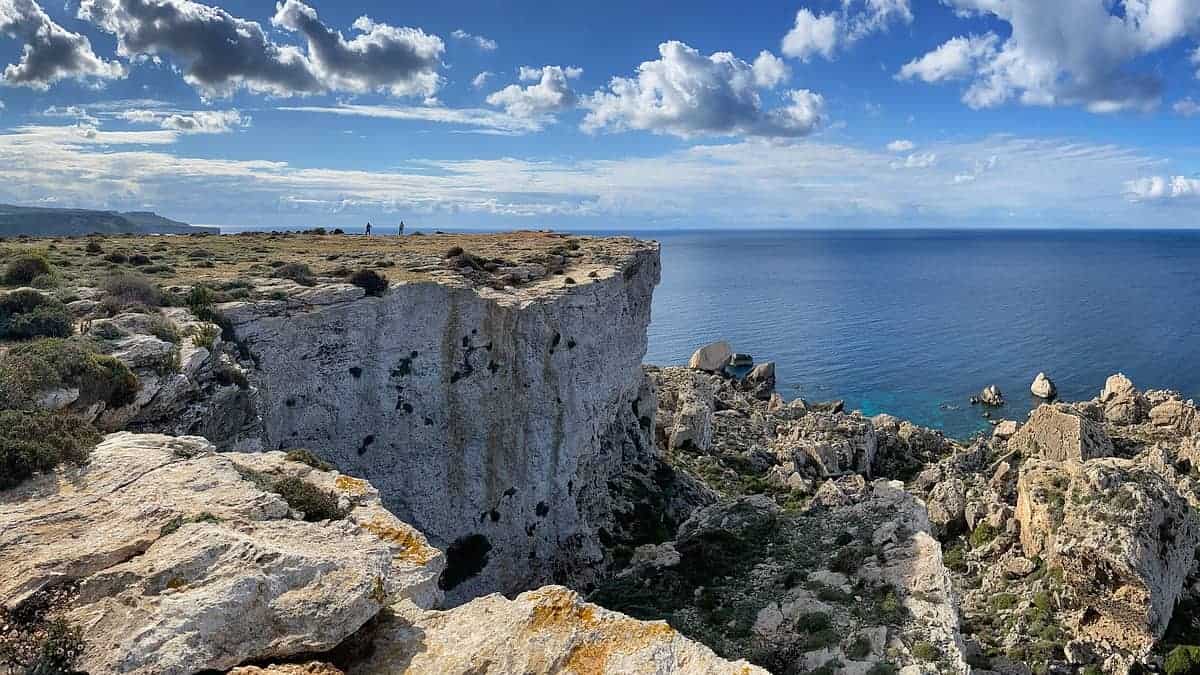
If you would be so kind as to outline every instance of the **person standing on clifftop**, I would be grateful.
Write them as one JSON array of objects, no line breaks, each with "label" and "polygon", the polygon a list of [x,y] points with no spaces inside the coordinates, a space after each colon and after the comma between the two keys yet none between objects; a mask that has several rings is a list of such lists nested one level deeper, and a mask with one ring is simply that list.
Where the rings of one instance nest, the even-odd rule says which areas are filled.
[{"label": "person standing on clifftop", "polygon": [[398,236],[403,236],[405,227],[405,225],[403,221],[402,220],[398,227]]},{"label": "person standing on clifftop", "polygon": [[367,237],[371,236],[372,228],[371,222],[367,222],[365,229],[365,234]]}]

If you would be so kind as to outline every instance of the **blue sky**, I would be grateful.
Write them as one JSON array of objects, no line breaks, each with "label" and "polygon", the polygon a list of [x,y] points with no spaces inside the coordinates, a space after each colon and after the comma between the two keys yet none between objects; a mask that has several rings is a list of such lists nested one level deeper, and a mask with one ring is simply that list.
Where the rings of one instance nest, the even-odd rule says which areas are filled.
[{"label": "blue sky", "polygon": [[806,0],[801,2],[397,3],[365,0],[201,3],[188,0],[0,0],[0,201],[95,208],[146,209],[199,224],[266,227],[406,222],[427,227],[675,228],[679,227],[1197,227],[1200,219],[1200,0]]}]

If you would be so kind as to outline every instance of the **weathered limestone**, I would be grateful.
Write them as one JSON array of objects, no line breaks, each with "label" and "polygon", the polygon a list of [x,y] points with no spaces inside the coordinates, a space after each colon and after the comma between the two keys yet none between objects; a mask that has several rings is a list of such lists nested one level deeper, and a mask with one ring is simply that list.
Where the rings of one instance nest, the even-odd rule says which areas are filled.
[{"label": "weathered limestone", "polygon": [[379,631],[371,657],[351,669],[348,675],[387,675],[437,673],[572,673],[604,675],[673,675],[679,673],[702,675],[767,675],[767,671],[742,661],[732,662],[717,657],[709,648],[687,639],[662,621],[642,622],[582,601],[576,593],[559,586],[548,586],[508,599],[494,593],[448,611],[417,612],[398,617]]},{"label": "weathered limestone", "polygon": [[1108,422],[1118,425],[1129,425],[1138,423],[1143,419],[1149,407],[1145,397],[1137,390],[1129,378],[1119,373],[1108,377],[1099,398],[1104,407],[1104,416]]},{"label": "weathered limestone", "polygon": [[1051,567],[1061,568],[1066,596],[1064,620],[1077,651],[1086,650],[1127,664],[1145,657],[1165,630],[1200,541],[1200,532],[1187,502],[1157,470],[1136,460],[1105,458],[1084,463],[1029,460],[1021,468],[1016,516],[1021,526],[1021,544],[1026,557],[1039,556]]},{"label": "weathered limestone", "polygon": [[[217,454],[205,439],[122,433],[112,434],[93,451],[88,465],[38,477],[0,495],[0,594],[10,609],[51,585],[79,581],[78,595],[64,618],[81,628],[86,647],[80,666],[88,672],[172,674],[231,668],[249,660],[280,658],[331,649],[391,603],[403,601],[430,608],[442,599],[436,582],[445,564],[442,553],[427,544],[424,536],[382,509],[378,493],[366,482],[285,460],[282,453],[249,455]],[[295,476],[337,495],[347,516],[336,521],[302,522],[282,498],[246,476],[248,468],[269,477]]]},{"label": "weathered limestone", "polygon": [[707,382],[699,378],[693,378],[687,386],[681,387],[677,394],[677,400],[673,408],[675,412],[670,428],[669,439],[669,447],[673,449],[692,448],[700,452],[707,452],[712,443],[714,403],[712,390]]},{"label": "weathered limestone", "polygon": [[1031,384],[1030,389],[1031,393],[1036,397],[1048,400],[1056,397],[1057,391],[1053,382],[1045,373],[1039,372]]},{"label": "weathered limestone", "polygon": [[1112,443],[1100,425],[1073,412],[1051,405],[1043,404],[1034,411],[1027,422],[1009,438],[1007,449],[1020,451],[1030,456],[1060,461],[1073,460],[1085,460],[1113,455]]},{"label": "weathered limestone", "polygon": [[802,465],[806,462],[814,462],[824,476],[834,476],[853,471],[870,477],[877,449],[877,436],[871,421],[856,414],[811,412],[778,431],[778,437],[773,446],[778,457]]},{"label": "weathered limestone", "polygon": [[732,356],[732,349],[729,343],[724,341],[718,341],[700,348],[693,354],[689,361],[688,368],[709,372],[719,372],[728,364]]},{"label": "weathered limestone", "polygon": [[1181,434],[1193,434],[1200,433],[1200,415],[1195,406],[1178,399],[1169,399],[1153,407],[1149,412],[1149,419],[1155,428]]},{"label": "weathered limestone", "polygon": [[986,387],[982,390],[978,398],[982,404],[990,406],[1004,406],[1005,400],[1003,395],[997,386],[993,384]]},{"label": "weathered limestone", "polygon": [[644,387],[640,361],[645,352],[652,291],[660,276],[657,244],[614,238],[607,241],[611,253],[573,286],[554,276],[517,288],[498,290],[473,284],[457,273],[444,273],[434,281],[397,282],[381,297],[361,297],[361,289],[327,292],[323,285],[284,300],[258,299],[221,305],[239,341],[258,364],[249,381],[259,392],[266,448],[311,447],[343,471],[366,479],[379,489],[388,508],[423,532],[468,569],[482,568],[445,589],[454,603],[491,591],[515,592],[560,578],[585,581],[604,557],[595,532],[610,525],[612,504],[607,482],[638,461],[627,453],[655,454],[651,434],[655,407],[652,391]]}]

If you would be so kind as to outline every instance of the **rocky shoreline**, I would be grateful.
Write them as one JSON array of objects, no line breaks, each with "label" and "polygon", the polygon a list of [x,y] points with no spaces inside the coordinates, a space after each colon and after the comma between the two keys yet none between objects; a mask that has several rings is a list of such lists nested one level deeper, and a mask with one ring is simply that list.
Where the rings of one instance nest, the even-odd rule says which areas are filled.
[{"label": "rocky shoreline", "polygon": [[[520,279],[457,246],[430,261],[428,241],[410,260],[423,271],[366,287],[330,276],[245,278],[236,297],[215,285],[161,287],[158,293],[190,299],[176,304],[131,302],[110,281],[66,288],[0,290],[0,327],[53,325],[58,337],[26,336],[0,343],[0,416],[48,430],[45,439],[0,438],[6,472],[0,496],[0,672],[181,673],[805,673],[871,675],[991,672],[1006,674],[1151,671],[1181,675],[1200,636],[1199,410],[1176,392],[1140,389],[1118,374],[1089,402],[1054,402],[1053,382],[1039,374],[1030,391],[1047,401],[1023,420],[995,420],[993,434],[963,442],[888,415],[865,416],[834,402],[785,401],[776,391],[773,364],[753,365],[724,342],[701,347],[685,368],[640,365],[658,263],[657,246],[636,241],[521,236],[524,256],[556,256],[558,271]],[[28,320],[60,307],[72,317],[67,324]],[[505,250],[501,235],[484,242],[492,253]],[[63,239],[58,250],[89,242]]]}]

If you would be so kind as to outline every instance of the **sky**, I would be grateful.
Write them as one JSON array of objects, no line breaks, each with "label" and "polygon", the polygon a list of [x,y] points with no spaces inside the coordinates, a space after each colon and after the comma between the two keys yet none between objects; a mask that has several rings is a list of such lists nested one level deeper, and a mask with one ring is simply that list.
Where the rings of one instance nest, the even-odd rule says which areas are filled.
[{"label": "sky", "polygon": [[181,0],[0,0],[0,203],[150,211],[188,222],[229,227],[392,226],[402,220],[416,228],[692,229],[701,228],[1189,228],[1200,227],[1200,0],[872,0],[587,2],[507,1],[400,3],[381,0],[222,0],[221,5]]}]

